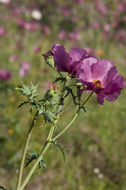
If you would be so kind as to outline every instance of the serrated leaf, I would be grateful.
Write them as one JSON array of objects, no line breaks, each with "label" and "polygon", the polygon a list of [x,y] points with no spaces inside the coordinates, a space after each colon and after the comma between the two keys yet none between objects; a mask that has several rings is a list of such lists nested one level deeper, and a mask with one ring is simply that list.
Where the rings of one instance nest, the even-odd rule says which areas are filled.
[{"label": "serrated leaf", "polygon": [[31,154],[30,152],[27,158],[27,161],[24,167],[27,167],[32,161],[37,159],[39,156],[39,154],[35,152],[31,152]]},{"label": "serrated leaf", "polygon": [[29,87],[22,83],[21,82],[21,86],[20,84],[17,89],[22,93],[22,95],[28,98],[28,100],[33,101],[36,96],[37,89],[38,85],[33,85],[32,83],[30,87],[29,85]]},{"label": "serrated leaf", "polygon": [[0,190],[8,190],[6,189],[2,186],[0,186]]},{"label": "serrated leaf", "polygon": [[58,147],[61,151],[63,156],[64,162],[65,160],[65,153],[64,149],[57,141],[53,141],[54,145]]},{"label": "serrated leaf", "polygon": [[39,163],[39,169],[45,169],[46,168],[46,164],[44,159],[41,159]]}]

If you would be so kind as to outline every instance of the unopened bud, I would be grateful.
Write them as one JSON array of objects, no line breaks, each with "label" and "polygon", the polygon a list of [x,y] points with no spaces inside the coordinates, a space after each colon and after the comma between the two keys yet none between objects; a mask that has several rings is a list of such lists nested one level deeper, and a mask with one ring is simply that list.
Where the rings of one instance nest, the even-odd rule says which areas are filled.
[{"label": "unopened bud", "polygon": [[56,89],[58,89],[58,85],[54,84],[52,84],[52,88],[55,90]]},{"label": "unopened bud", "polygon": [[44,59],[45,57],[45,62],[50,66],[54,68],[54,62],[53,55],[54,55],[53,51],[49,50],[49,51],[43,54]]}]

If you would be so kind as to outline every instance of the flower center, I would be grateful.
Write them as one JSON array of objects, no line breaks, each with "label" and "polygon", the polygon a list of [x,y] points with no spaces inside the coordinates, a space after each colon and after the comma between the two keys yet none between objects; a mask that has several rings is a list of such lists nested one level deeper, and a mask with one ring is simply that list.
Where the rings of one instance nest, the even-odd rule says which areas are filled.
[{"label": "flower center", "polygon": [[102,87],[102,82],[99,80],[93,80],[93,82],[96,88],[97,87]]}]

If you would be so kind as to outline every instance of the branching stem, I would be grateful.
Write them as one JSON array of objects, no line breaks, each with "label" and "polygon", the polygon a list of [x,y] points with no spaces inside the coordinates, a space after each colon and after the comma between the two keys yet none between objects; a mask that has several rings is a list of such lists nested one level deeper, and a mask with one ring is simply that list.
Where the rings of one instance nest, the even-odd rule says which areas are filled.
[{"label": "branching stem", "polygon": [[22,154],[21,162],[19,172],[17,181],[16,190],[19,190],[20,188],[20,187],[22,180],[24,165],[25,159],[28,147],[32,132],[32,129],[34,125],[36,118],[38,114],[38,112],[36,112],[36,113],[31,124],[27,134],[26,140],[24,146],[24,148]]}]

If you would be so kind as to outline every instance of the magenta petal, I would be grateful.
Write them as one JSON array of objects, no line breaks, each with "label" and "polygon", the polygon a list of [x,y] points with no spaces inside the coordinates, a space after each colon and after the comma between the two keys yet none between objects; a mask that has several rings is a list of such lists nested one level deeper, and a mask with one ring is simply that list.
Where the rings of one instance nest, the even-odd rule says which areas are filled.
[{"label": "magenta petal", "polygon": [[81,60],[85,58],[86,52],[85,50],[78,48],[72,48],[69,53],[69,61],[67,63],[67,67],[70,73],[74,75],[76,75],[77,72],[79,67],[80,67],[81,63]]},{"label": "magenta petal", "polygon": [[103,85],[105,86],[109,84],[110,82],[114,80],[117,75],[117,70],[115,66],[113,66],[113,68],[112,66],[103,80]]},{"label": "magenta petal", "polygon": [[104,104],[104,94],[100,93],[99,93],[97,97],[97,102],[102,105]]},{"label": "magenta petal", "polygon": [[86,51],[80,48],[72,48],[69,53],[70,58],[71,56],[72,62],[74,61],[75,63],[77,60],[77,62],[83,59],[86,53]]},{"label": "magenta petal", "polygon": [[58,71],[60,71],[67,72],[67,68],[66,64],[68,59],[68,55],[63,45],[56,44],[52,46],[52,50],[54,54],[54,58],[55,66],[57,67]]},{"label": "magenta petal", "polygon": [[115,81],[118,86],[118,87],[121,91],[123,88],[123,77],[120,75],[119,75],[115,78],[114,82]]},{"label": "magenta petal", "polygon": [[82,81],[92,82],[92,78],[91,65],[92,65],[97,62],[97,58],[93,57],[89,57],[91,58],[87,58],[83,60],[81,65],[79,75],[79,79],[84,80]]},{"label": "magenta petal", "polygon": [[117,75],[115,79],[116,80],[114,80],[105,87],[104,92],[107,96],[108,95],[112,93],[117,92],[121,90],[122,90],[123,86],[123,77],[121,75]]},{"label": "magenta petal", "polygon": [[95,65],[94,63],[91,67],[92,75],[92,79],[94,80],[98,80],[102,81],[103,79],[106,75],[109,69],[113,66],[112,63],[106,60],[102,60],[98,61]]},{"label": "magenta petal", "polygon": [[118,97],[120,95],[121,91],[116,91],[118,92],[114,92],[105,96],[105,99],[108,101],[115,101]]}]

